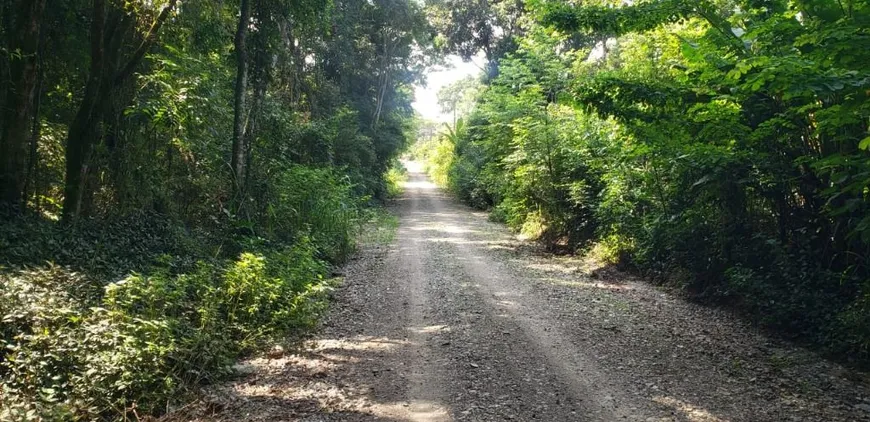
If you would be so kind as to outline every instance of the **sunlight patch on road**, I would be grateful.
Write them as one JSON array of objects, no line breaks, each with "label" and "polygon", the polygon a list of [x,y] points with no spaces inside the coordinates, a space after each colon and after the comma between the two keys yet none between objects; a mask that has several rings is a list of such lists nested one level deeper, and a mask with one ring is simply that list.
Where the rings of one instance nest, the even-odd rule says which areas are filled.
[{"label": "sunlight patch on road", "polygon": [[409,343],[404,340],[399,340],[382,337],[369,337],[363,336],[350,339],[322,339],[314,342],[312,350],[316,351],[335,350],[389,350]]},{"label": "sunlight patch on road", "polygon": [[[373,418],[389,420],[426,421],[450,421],[449,414],[443,407],[427,403],[422,404],[417,410],[406,402],[379,403],[370,397],[369,387],[365,385],[340,385],[324,380],[315,380],[302,384],[294,382],[290,384],[285,383],[252,385],[245,383],[236,388],[236,393],[246,401],[254,400],[265,404],[258,407],[257,412],[264,416],[263,420],[275,420],[266,415],[282,414],[287,409],[281,409],[286,403],[304,402],[315,403],[317,414],[342,413],[350,413],[358,415],[369,415],[366,419]],[[303,414],[313,410],[302,408]]]},{"label": "sunlight patch on road", "polygon": [[680,412],[691,422],[729,422],[725,419],[722,419],[713,415],[713,414],[706,410],[669,396],[656,396],[651,399],[655,402],[666,406],[671,407]]},{"label": "sunlight patch on road", "polygon": [[409,327],[408,329],[416,333],[421,334],[427,334],[443,332],[450,332],[450,327],[446,325],[429,325],[431,326],[419,327]]},{"label": "sunlight patch on road", "polygon": [[540,280],[551,284],[569,287],[576,287],[588,289],[593,288],[616,291],[628,291],[636,289],[633,286],[625,284],[620,284],[596,282],[576,281],[556,279],[557,278],[541,278]]},{"label": "sunlight patch on road", "polygon": [[521,297],[522,295],[517,292],[507,291],[495,291],[497,292],[492,292],[492,296],[496,298],[502,298],[506,297],[513,298]]},{"label": "sunlight patch on road", "polygon": [[479,231],[475,230],[468,229],[453,225],[449,225],[434,223],[430,223],[426,224],[421,224],[414,226],[407,227],[409,230],[418,231],[435,231],[453,234],[468,234],[479,233]]},{"label": "sunlight patch on road", "polygon": [[488,241],[476,241],[468,240],[463,238],[455,237],[434,237],[419,240],[424,242],[439,243],[450,243],[460,245],[485,246],[489,249],[491,249],[489,245],[492,243]]},{"label": "sunlight patch on road", "polygon": [[501,241],[491,241],[485,242],[487,249],[492,250],[516,251],[516,246],[510,243]]},{"label": "sunlight patch on road", "polygon": [[409,420],[415,422],[435,422],[448,421],[452,420],[446,408],[439,404],[423,400],[414,400],[410,406],[410,416]]},{"label": "sunlight patch on road", "polygon": [[409,181],[403,183],[403,187],[407,189],[433,190],[437,190],[437,186],[433,183],[428,181]]},{"label": "sunlight patch on road", "polygon": [[455,237],[446,237],[444,238],[433,238],[423,239],[422,241],[428,242],[439,243],[447,243],[464,244],[468,242],[461,238]]},{"label": "sunlight patch on road", "polygon": [[412,212],[402,220],[405,221],[415,223],[431,223],[435,222],[439,219],[443,218],[447,219],[462,218],[465,214],[459,212],[443,211],[437,211],[439,212],[418,210]]},{"label": "sunlight patch on road", "polygon": [[[345,413],[359,415],[367,420],[374,419],[420,421],[436,421],[449,420],[448,414],[443,407],[428,404],[415,409],[408,401],[380,402],[372,393],[374,387],[370,381],[359,377],[360,373],[371,375],[371,362],[397,352],[399,348],[413,344],[408,340],[371,336],[355,336],[342,339],[323,339],[307,342],[307,347],[302,350],[277,356],[264,356],[245,362],[247,375],[234,384],[227,392],[226,402],[235,402],[240,406],[250,403],[256,403],[256,412],[265,418],[257,420],[278,420],[277,415],[286,415],[289,407],[298,405],[300,414],[312,414]],[[443,332],[447,326],[431,326],[424,329]]]},{"label": "sunlight patch on road", "polygon": [[579,268],[573,266],[569,266],[553,263],[534,263],[526,265],[527,268],[549,272],[559,272],[567,274],[573,274],[578,272]]}]

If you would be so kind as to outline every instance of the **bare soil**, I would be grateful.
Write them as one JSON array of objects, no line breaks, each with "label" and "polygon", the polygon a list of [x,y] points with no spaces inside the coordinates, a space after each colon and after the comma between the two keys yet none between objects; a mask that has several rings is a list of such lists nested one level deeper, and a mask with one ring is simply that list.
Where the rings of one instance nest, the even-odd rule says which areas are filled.
[{"label": "bare soil", "polygon": [[698,306],[619,273],[600,271],[593,263],[579,258],[547,256],[479,213],[459,204],[434,187],[423,174],[415,170],[395,210],[401,220],[396,240],[389,246],[367,245],[344,270],[346,277],[318,334],[300,351],[271,353],[237,365],[243,376],[212,389],[206,397],[173,417],[201,421],[699,421],[870,421],[870,389],[865,375],[843,368],[808,351],[769,338],[725,311]]}]

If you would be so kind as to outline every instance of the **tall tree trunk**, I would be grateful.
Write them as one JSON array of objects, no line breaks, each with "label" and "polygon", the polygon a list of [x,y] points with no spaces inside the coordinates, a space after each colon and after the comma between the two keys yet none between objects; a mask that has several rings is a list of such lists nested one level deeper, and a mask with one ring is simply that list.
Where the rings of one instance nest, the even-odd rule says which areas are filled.
[{"label": "tall tree trunk", "polygon": [[0,139],[0,202],[17,207],[21,202],[27,172],[28,136],[28,128],[32,111],[33,97],[38,72],[37,59],[41,18],[46,0],[23,0],[19,5],[19,13],[15,33],[10,35],[9,51],[17,54],[10,62],[10,78],[3,117],[4,123]]},{"label": "tall tree trunk", "polygon": [[94,133],[94,109],[98,101],[104,77],[104,33],[106,17],[106,7],[105,0],[93,0],[93,13],[90,31],[91,51],[89,74],[82,101],[69,128],[65,156],[66,160],[63,211],[63,218],[68,221],[75,218],[80,212],[84,178],[86,171],[85,160],[91,145],[91,138]]},{"label": "tall tree trunk", "polygon": [[[10,36],[10,31],[13,31],[12,12],[10,11],[14,6],[11,0],[0,0],[0,46],[8,46],[11,42]],[[0,115],[2,115],[2,110],[5,110],[6,98],[10,85],[9,54],[0,54]],[[3,121],[0,119],[0,133],[2,133]]]},{"label": "tall tree trunk", "polygon": [[96,134],[94,111],[99,95],[100,78],[92,76],[88,82],[82,102],[73,121],[70,126],[67,140],[66,153],[66,165],[63,209],[64,219],[68,221],[79,215],[80,210],[85,177],[88,171],[86,164],[86,159],[90,153],[92,139]]},{"label": "tall tree trunk", "polygon": [[[274,63],[270,63],[265,43],[260,42],[255,56],[253,74],[253,95],[251,99],[245,133],[243,147],[245,148],[246,168],[245,175],[248,179],[250,173],[249,169],[253,158],[253,144],[258,127],[262,106],[271,77],[271,69]],[[248,184],[248,180],[243,181],[245,187]]]},{"label": "tall tree trunk", "polygon": [[250,24],[251,7],[250,0],[241,0],[240,15],[235,40],[235,44],[237,63],[237,72],[235,84],[234,103],[234,119],[231,163],[234,188],[237,196],[241,194],[246,175],[246,149],[244,144],[247,120],[246,104],[248,77],[248,59],[247,42],[248,28]]}]

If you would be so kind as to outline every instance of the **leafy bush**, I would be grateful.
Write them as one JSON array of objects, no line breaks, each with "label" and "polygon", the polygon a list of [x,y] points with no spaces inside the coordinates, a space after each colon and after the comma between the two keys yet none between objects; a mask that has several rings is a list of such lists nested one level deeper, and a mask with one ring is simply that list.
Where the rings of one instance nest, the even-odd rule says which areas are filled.
[{"label": "leafy bush", "polygon": [[448,173],[452,167],[455,158],[454,151],[454,146],[451,139],[443,138],[429,144],[429,151],[427,152],[426,171],[431,177],[435,184],[445,187],[450,183]]},{"label": "leafy bush", "polygon": [[143,414],[159,412],[178,392],[227,373],[226,368],[239,356],[273,340],[312,326],[323,305],[323,294],[327,288],[324,263],[316,258],[314,246],[304,237],[294,246],[241,255],[218,265],[201,262],[193,273],[173,274],[167,264],[156,267],[147,274],[134,274],[106,286],[102,301],[96,304],[77,299],[68,292],[83,282],[79,276],[59,267],[0,276],[0,313],[5,354],[0,362],[0,398],[0,417],[7,419],[87,419],[123,415],[135,411]]},{"label": "leafy bush", "polygon": [[360,198],[352,193],[353,186],[347,178],[343,178],[330,169],[319,169],[296,165],[291,165],[275,175],[275,179],[271,182],[266,204],[266,221],[262,225],[270,237],[287,240],[297,239],[301,236],[308,237],[320,257],[333,262],[340,261],[353,251],[353,236],[359,223],[359,214],[366,198]]},{"label": "leafy bush", "polygon": [[387,198],[396,198],[402,195],[403,189],[402,184],[408,180],[408,173],[404,166],[400,163],[395,163],[387,172],[384,177],[387,184]]}]

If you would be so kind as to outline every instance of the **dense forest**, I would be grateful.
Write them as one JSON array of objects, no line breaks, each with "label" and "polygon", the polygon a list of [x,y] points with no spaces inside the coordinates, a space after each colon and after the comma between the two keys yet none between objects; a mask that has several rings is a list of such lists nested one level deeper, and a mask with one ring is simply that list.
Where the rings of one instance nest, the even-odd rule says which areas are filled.
[{"label": "dense forest", "polygon": [[[0,0],[0,347],[0,420],[128,420],[163,414],[201,386],[228,376],[236,359],[314,327],[332,284],[333,269],[351,255],[362,226],[384,218],[376,206],[395,191],[397,157],[424,131],[433,135],[413,146],[435,179],[459,198],[559,253],[584,253],[679,289],[697,300],[729,305],[763,325],[857,364],[870,360],[870,4],[867,0],[499,0],[295,0],[124,0]],[[438,134],[413,115],[413,89],[447,53],[483,61],[481,75],[443,89],[439,103],[452,120]]]},{"label": "dense forest", "polygon": [[584,252],[678,288],[697,299],[731,305],[760,323],[852,361],[866,360],[870,354],[870,124],[870,2],[858,0],[566,1],[540,0],[528,2],[511,50],[481,80],[482,86],[453,86],[440,93],[444,109],[470,109],[444,134],[417,146],[416,153],[427,160],[432,177],[468,203],[491,211],[491,217],[549,245],[556,252]]}]

